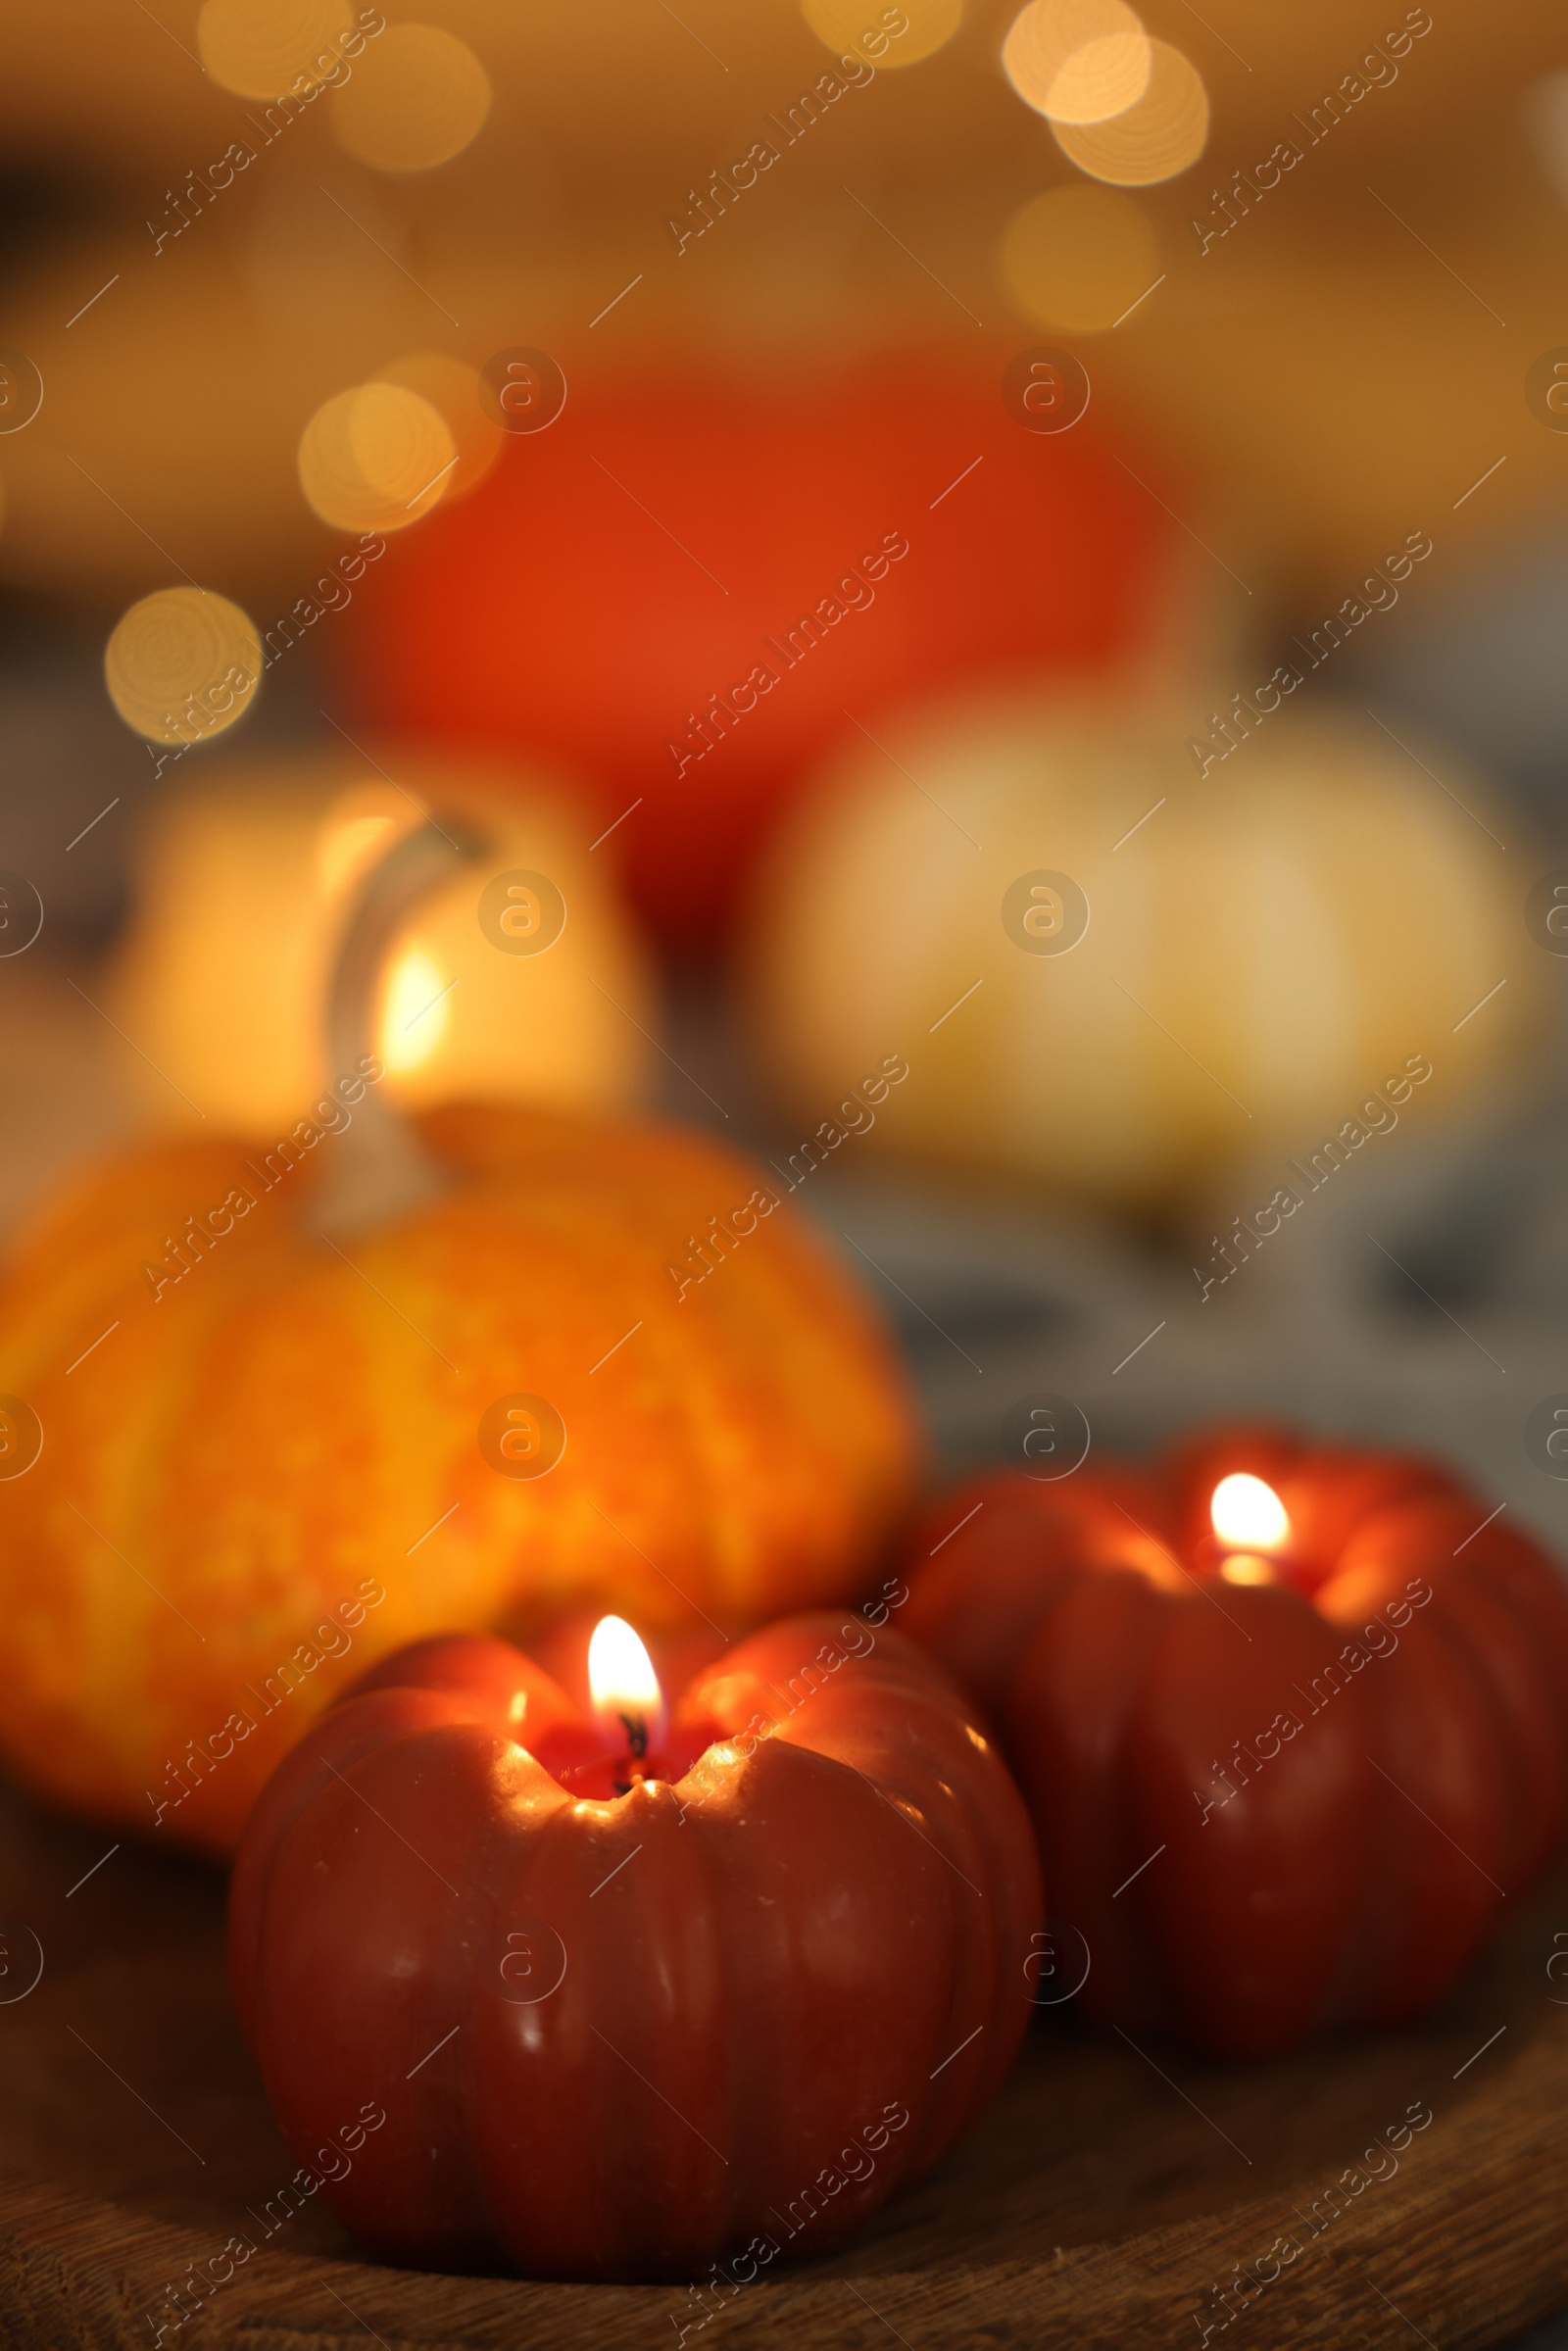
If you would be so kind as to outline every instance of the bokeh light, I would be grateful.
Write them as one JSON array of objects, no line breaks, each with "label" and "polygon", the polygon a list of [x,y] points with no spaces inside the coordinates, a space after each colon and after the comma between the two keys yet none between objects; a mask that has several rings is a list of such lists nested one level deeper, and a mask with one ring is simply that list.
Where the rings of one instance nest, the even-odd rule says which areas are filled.
[{"label": "bokeh light", "polygon": [[222,732],[244,711],[254,694],[261,672],[260,638],[246,612],[222,597],[189,585],[150,593],[128,609],[113,630],[105,654],[105,679],[115,708],[127,724],[151,741],[182,744],[203,741]]},{"label": "bokeh light", "polygon": [[196,24],[197,45],[209,75],[222,87],[244,97],[272,99],[303,86],[310,89],[338,71],[344,37],[354,32],[355,17],[352,0],[205,0]]},{"label": "bokeh light", "polygon": [[1105,121],[1136,105],[1150,85],[1152,46],[1135,11],[1122,0],[1031,0],[1011,24],[1003,46],[1002,65],[1014,90],[1030,107],[1058,123],[1085,124]]},{"label": "bokeh light", "polygon": [[1185,54],[1157,39],[1150,44],[1152,62],[1148,86],[1142,98],[1112,120],[1091,122],[1054,122],[1054,132],[1063,152],[1084,171],[1101,180],[1123,186],[1143,186],[1165,180],[1187,169],[1200,158],[1206,143],[1209,116],[1208,98],[1201,76]]},{"label": "bokeh light", "polygon": [[[802,0],[803,14],[811,30],[835,53],[866,60],[879,72],[910,66],[937,52],[958,31],[963,16],[963,0],[900,0],[896,11],[884,9],[880,0]],[[904,32],[893,32],[888,18],[906,20]]]},{"label": "bokeh light", "polygon": [[322,519],[338,527],[361,532],[388,532],[407,527],[440,501],[460,459],[454,436],[440,412],[426,397],[403,384],[373,381],[332,396],[316,411],[302,433],[298,453],[299,479],[308,503]]},{"label": "bokeh light", "polygon": [[458,460],[447,478],[444,495],[449,500],[466,494],[484,478],[498,459],[506,436],[485,408],[480,397],[479,371],[447,353],[417,352],[406,356],[379,369],[374,380],[401,386],[420,396],[442,416],[452,437]]},{"label": "bokeh light", "polygon": [[333,97],[333,124],[338,143],[355,159],[381,171],[421,172],[450,161],[471,142],[487,118],[492,94],[488,74],[468,45],[443,28],[417,24],[393,24],[364,54],[351,80]]},{"label": "bokeh light", "polygon": [[1077,183],[1053,189],[1023,204],[1007,225],[1000,245],[997,264],[1003,284],[1021,315],[1032,321],[1072,331],[1102,331],[1114,325],[1158,277],[1159,248],[1153,229],[1136,200],[1097,185]]}]

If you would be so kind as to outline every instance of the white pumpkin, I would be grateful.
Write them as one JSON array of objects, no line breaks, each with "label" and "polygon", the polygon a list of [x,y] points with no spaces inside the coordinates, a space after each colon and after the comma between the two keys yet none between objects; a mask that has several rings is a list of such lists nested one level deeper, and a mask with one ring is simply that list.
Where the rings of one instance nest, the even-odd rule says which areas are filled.
[{"label": "white pumpkin", "polygon": [[[387,1069],[386,1098],[416,1107],[450,1099],[514,1100],[594,1111],[622,1107],[644,1091],[659,1022],[650,963],[600,863],[588,854],[581,817],[538,788],[447,759],[372,744],[378,767],[358,754],[224,762],[162,808],[142,847],[134,921],[110,978],[109,1011],[141,1055],[136,1064],[151,1113],[163,1121],[260,1131],[297,1119],[370,1036]],[[332,1034],[344,946],[354,927],[374,960],[362,977],[364,1031],[347,1045]],[[366,942],[365,915],[378,889],[386,899],[385,918]]]},{"label": "white pumpkin", "polygon": [[1455,759],[1414,746],[1441,783],[1363,712],[1281,706],[1200,774],[1192,712],[993,699],[879,730],[824,777],[773,848],[744,936],[750,1027],[781,1109],[807,1134],[832,1115],[845,1091],[891,1053],[909,1065],[877,1113],[874,1141],[938,1159],[1031,1177],[1077,1195],[1149,1208],[1194,1193],[1222,1162],[1313,1146],[1411,1056],[1431,1061],[1411,1107],[1452,1106],[1512,1062],[1539,1010],[1544,959],[1525,931],[1522,901],[1535,872],[1526,843]]}]

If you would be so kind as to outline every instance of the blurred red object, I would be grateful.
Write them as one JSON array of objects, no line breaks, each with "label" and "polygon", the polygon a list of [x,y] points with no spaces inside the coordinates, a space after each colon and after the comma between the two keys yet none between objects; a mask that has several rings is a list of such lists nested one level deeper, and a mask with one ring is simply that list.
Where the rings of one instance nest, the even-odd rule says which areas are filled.
[{"label": "blurred red object", "polygon": [[549,429],[515,435],[484,487],[394,542],[344,628],[348,688],[365,721],[445,743],[551,755],[576,776],[643,911],[669,947],[701,950],[720,933],[740,876],[782,801],[858,719],[873,730],[887,707],[987,675],[1096,675],[1145,656],[1169,622],[1173,532],[1159,505],[1085,422],[1057,435],[1026,429],[1005,410],[999,376],[968,377],[925,355],[883,360],[808,394],[748,382],[653,380],[572,392]]}]

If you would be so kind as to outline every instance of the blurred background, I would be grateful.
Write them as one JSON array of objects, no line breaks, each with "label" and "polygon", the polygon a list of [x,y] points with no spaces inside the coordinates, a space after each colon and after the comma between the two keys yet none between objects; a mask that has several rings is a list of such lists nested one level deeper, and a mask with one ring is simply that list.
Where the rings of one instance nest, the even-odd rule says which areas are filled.
[{"label": "blurred background", "polygon": [[[333,970],[357,911],[410,833],[434,824],[459,858],[393,926],[376,988],[377,1046],[407,1105],[466,1094],[663,1109],[751,1147],[888,1304],[951,1462],[1014,1454],[1045,1475],[1218,1411],[1269,1411],[1454,1450],[1524,1519],[1568,1540],[1568,1217],[1562,1186],[1568,702],[1568,32],[1543,0],[1466,12],[1147,1],[599,0],[558,9],[442,0],[79,0],[69,58],[45,11],[7,28],[0,294],[0,1222],[8,1233],[85,1157],[196,1123],[275,1136],[330,1072]],[[516,888],[476,907],[478,867]]]}]

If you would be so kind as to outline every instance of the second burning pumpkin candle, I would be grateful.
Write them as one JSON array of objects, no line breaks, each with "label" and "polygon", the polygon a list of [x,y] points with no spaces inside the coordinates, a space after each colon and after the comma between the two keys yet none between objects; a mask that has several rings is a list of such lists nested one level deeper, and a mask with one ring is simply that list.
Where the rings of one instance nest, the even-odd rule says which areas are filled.
[{"label": "second burning pumpkin candle", "polygon": [[1446,1991],[1495,1924],[1504,1896],[1535,1877],[1568,1830],[1568,1590],[1545,1554],[1438,1463],[1240,1429],[1202,1438],[1150,1468],[1113,1465],[1051,1484],[1008,1471],[973,1482],[935,1504],[914,1551],[907,1628],[946,1659],[995,1717],[1035,1822],[1054,1920],[1086,1940],[1092,1961],[1080,2006],[1100,2023],[1165,2027],[1221,2055],[1261,2056],[1326,2024],[1400,2024]]}]

